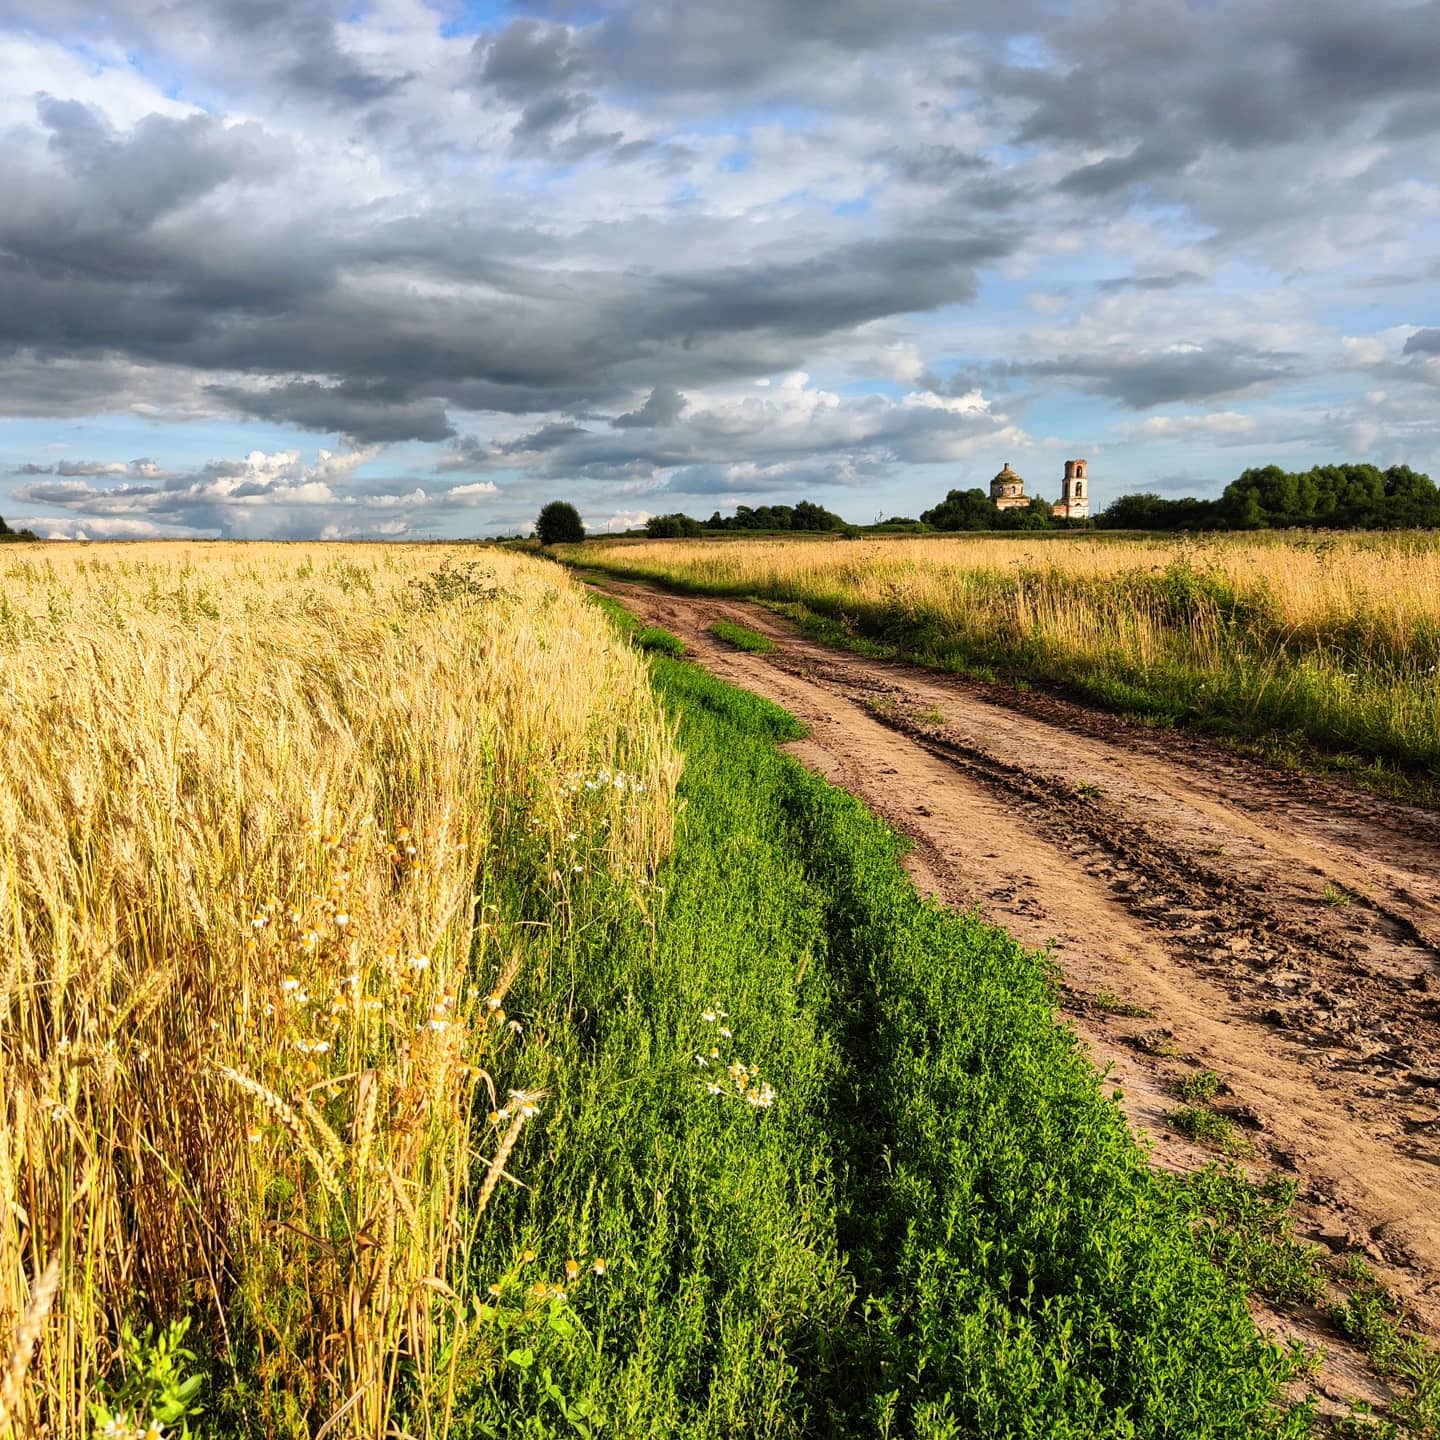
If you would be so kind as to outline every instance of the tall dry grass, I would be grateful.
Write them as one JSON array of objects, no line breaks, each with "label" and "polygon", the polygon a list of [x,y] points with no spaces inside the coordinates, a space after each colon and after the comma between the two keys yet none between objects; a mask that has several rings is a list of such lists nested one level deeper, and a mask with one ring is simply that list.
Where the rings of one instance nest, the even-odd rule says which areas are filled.
[{"label": "tall dry grass", "polygon": [[653,542],[596,548],[584,558],[607,569],[718,593],[751,594],[802,605],[924,658],[1061,681],[1123,708],[1216,717],[1251,731],[1277,730],[1433,771],[1440,755],[1440,539],[1425,532],[1385,535],[1236,535],[1174,539],[1106,536],[894,538],[855,542],[799,540]]},{"label": "tall dry grass", "polygon": [[401,1404],[412,1434],[442,1435],[473,1312],[462,1296],[467,1248],[491,1193],[523,1159],[523,1129],[544,1098],[506,1092],[525,1038],[505,1015],[505,993],[521,967],[544,954],[546,931],[575,919],[574,835],[589,837],[584,862],[627,883],[643,878],[669,845],[677,752],[638,661],[554,568],[502,554],[427,547],[57,546],[0,559],[0,1347],[16,1336],[34,1349],[7,1371],[0,1436],[89,1434],[88,1406],[114,1382],[118,1337],[128,1319],[188,1317],[263,1432],[381,1437]]}]

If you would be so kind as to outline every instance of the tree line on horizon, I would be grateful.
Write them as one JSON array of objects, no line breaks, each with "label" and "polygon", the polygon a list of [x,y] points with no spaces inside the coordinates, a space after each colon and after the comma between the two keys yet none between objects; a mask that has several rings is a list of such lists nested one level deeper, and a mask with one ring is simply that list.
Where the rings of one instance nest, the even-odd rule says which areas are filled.
[{"label": "tree line on horizon", "polygon": [[4,519],[0,516],[0,543],[17,541],[38,540],[39,536],[29,529],[14,530],[6,524]]},{"label": "tree line on horizon", "polygon": [[[1292,528],[1373,529],[1440,528],[1440,490],[1428,475],[1399,464],[1383,470],[1369,463],[1349,463],[1289,472],[1276,465],[1247,469],[1214,500],[1191,497],[1167,498],[1150,491],[1119,496],[1089,521],[1056,518],[1047,501],[1035,496],[1027,505],[1000,509],[983,488],[955,489],[918,517],[893,516],[864,529],[870,532],[1020,531],[1097,528],[1166,531]],[[821,532],[860,533],[860,528],[820,505],[804,500],[795,505],[739,506],[733,516],[722,516],[718,510],[704,522],[681,512],[652,516],[643,527],[648,538],[698,538],[712,532]]]}]

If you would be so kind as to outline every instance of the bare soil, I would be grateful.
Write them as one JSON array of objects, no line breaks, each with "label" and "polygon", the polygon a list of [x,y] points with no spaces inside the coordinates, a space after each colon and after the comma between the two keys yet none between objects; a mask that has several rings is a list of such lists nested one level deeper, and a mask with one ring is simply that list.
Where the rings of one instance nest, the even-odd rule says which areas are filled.
[{"label": "bare soil", "polygon": [[[1278,770],[1184,733],[1155,730],[1055,698],[846,654],[815,643],[757,604],[658,593],[643,586],[604,582],[647,622],[679,634],[693,658],[720,677],[776,701],[808,725],[811,737],[791,748],[804,763],[851,792],[914,844],[907,863],[919,889],[958,909],[974,909],[1030,946],[1048,947],[1063,974],[1065,1009],[1161,1166],[1187,1171],[1214,1158],[1171,1127],[1175,1081],[1203,1066],[1218,1072],[1222,1087],[1215,1103],[1252,1147],[1246,1168],[1298,1179],[1297,1231],[1337,1254],[1358,1250],[1432,1333],[1440,1332],[1440,814],[1312,776]],[[1328,1334],[1321,1391],[1384,1398],[1358,1357]],[[737,651],[706,631],[720,619],[766,634],[776,648],[763,656]]]}]

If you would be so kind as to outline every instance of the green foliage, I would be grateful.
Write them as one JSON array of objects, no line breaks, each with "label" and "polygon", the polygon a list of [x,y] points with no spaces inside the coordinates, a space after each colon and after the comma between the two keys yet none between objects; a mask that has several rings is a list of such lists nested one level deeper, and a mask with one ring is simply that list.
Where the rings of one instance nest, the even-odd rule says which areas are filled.
[{"label": "green foliage", "polygon": [[647,627],[638,631],[634,637],[634,642],[640,649],[663,654],[676,658],[684,655],[686,648],[684,642],[672,633],[659,627]]},{"label": "green foliage", "polygon": [[1120,496],[1096,517],[1099,527],[1148,530],[1259,529],[1289,527],[1348,529],[1390,529],[1440,526],[1440,493],[1430,477],[1399,464],[1383,471],[1371,464],[1354,463],[1319,467],[1295,474],[1273,465],[1245,470],[1215,502],[1188,497],[1170,500],[1149,492]]},{"label": "green foliage", "polygon": [[732,517],[722,517],[718,510],[703,524],[707,530],[736,531],[777,531],[826,532],[842,530],[847,524],[840,516],[813,502],[803,500],[792,506],[783,504],[757,507],[739,506]]},{"label": "green foliage", "polygon": [[1186,1076],[1175,1083],[1174,1090],[1178,1097],[1192,1104],[1208,1103],[1216,1098],[1220,1085],[1218,1073],[1209,1069],[1202,1069]]},{"label": "green foliage", "polygon": [[1185,1106],[1172,1112],[1166,1117],[1174,1128],[1197,1142],[1228,1153],[1244,1153],[1249,1147],[1244,1137],[1238,1133],[1229,1118],[1202,1106]]},{"label": "green foliage", "polygon": [[[493,570],[473,561],[451,565],[447,560],[427,577],[409,582],[409,593],[415,610],[428,613],[448,604],[467,604],[495,600],[499,593],[498,583]],[[359,589],[370,583],[369,574],[356,570],[360,578],[351,582]],[[347,583],[342,579],[342,589]]]},{"label": "green foliage", "polygon": [[195,1372],[197,1355],[183,1344],[190,1322],[187,1317],[157,1332],[150,1324],[138,1336],[128,1321],[123,1323],[116,1375],[103,1387],[104,1401],[91,1406],[92,1419],[99,1432],[124,1440],[149,1440],[160,1435],[159,1425],[172,1440],[190,1440],[190,1423],[203,1412],[199,1399],[205,1376]]},{"label": "green foliage", "polygon": [[705,529],[698,521],[685,514],[677,512],[670,514],[652,516],[645,523],[645,531],[648,537],[657,539],[670,538],[697,538],[704,535]]},{"label": "green foliage", "polygon": [[1349,1289],[1344,1302],[1331,1305],[1328,1310],[1331,1321],[1349,1338],[1364,1347],[1377,1370],[1391,1380],[1402,1393],[1390,1408],[1390,1417],[1399,1424],[1388,1432],[1408,1440],[1440,1440],[1440,1353],[1409,1325],[1398,1302],[1379,1282],[1359,1255],[1351,1255],[1346,1261],[1344,1278]]},{"label": "green foliage", "polygon": [[578,511],[571,503],[562,501],[551,501],[542,508],[535,523],[536,534],[542,546],[583,542],[586,534],[584,526]]},{"label": "green foliage", "polygon": [[0,543],[38,540],[39,538],[34,532],[28,529],[15,530],[9,527],[1,516],[0,519]]},{"label": "green foliage", "polygon": [[1229,1164],[1208,1166],[1205,1170],[1172,1181],[1195,1210],[1195,1232],[1202,1249],[1215,1264],[1250,1291],[1283,1308],[1318,1302],[1326,1292],[1318,1248],[1294,1237],[1292,1211],[1297,1183],[1276,1177],[1254,1186],[1241,1171]]},{"label": "green foliage", "polygon": [[1123,1001],[1107,991],[1100,991],[1093,997],[1096,1007],[1106,1013],[1129,1018],[1149,1019],[1154,1017],[1154,1012],[1146,1007]]},{"label": "green foliage", "polygon": [[774,644],[769,638],[759,633],[728,622],[716,622],[709,627],[710,634],[741,650],[756,653],[768,653],[774,649]]},{"label": "green foliage", "polygon": [[927,526],[944,531],[980,531],[998,528],[1000,512],[984,489],[972,488],[967,490],[951,490],[940,504],[922,513],[921,520]]},{"label": "green foliage", "polygon": [[1195,1232],[1195,1202],[1151,1171],[1072,1033],[1055,1022],[1054,976],[1046,960],[981,922],[920,901],[899,863],[900,842],[861,806],[775,751],[802,728],[778,708],[658,655],[651,672],[679,719],[686,760],[676,850],[647,891],[591,893],[592,923],[557,936],[554,962],[521,974],[507,1007],[527,1024],[529,1064],[550,1095],[524,1163],[525,1188],[501,1188],[477,1237],[475,1285],[500,1307],[520,1266],[554,1270],[567,1257],[605,1256],[606,1271],[575,1290],[566,1333],[539,1311],[494,1338],[455,1412],[468,1434],[545,1437],[595,1432],[633,1437],[811,1436],[1239,1437],[1306,1434],[1307,1411],[1283,1409],[1277,1390],[1293,1363],[1254,1330],[1239,1285],[1211,1265]]}]

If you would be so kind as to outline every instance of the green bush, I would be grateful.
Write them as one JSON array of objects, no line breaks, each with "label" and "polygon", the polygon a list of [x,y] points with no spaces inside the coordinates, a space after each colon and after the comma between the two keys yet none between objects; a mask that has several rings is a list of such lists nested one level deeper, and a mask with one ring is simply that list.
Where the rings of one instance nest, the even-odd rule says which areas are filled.
[{"label": "green bush", "polygon": [[535,523],[536,534],[542,546],[584,542],[586,535],[585,528],[578,512],[572,504],[562,501],[551,501],[542,508]]}]

